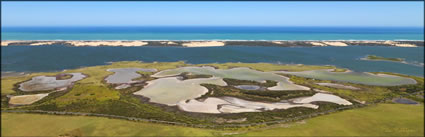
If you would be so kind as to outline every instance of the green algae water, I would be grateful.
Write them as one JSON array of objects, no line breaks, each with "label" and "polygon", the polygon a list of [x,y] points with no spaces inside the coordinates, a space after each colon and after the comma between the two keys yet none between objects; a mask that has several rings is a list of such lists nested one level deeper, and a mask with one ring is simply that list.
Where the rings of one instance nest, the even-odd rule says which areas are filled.
[{"label": "green algae water", "polygon": [[[193,64],[216,63],[236,62],[253,63],[264,62],[268,63],[285,64],[327,65],[332,65],[343,68],[347,68],[357,72],[392,72],[423,77],[424,73],[424,47],[407,48],[401,47],[365,46],[331,47],[275,47],[253,46],[235,46],[213,47],[190,48],[182,47],[155,47],[151,46],[135,47],[73,47],[58,45],[50,46],[13,46],[1,47],[1,66],[2,72],[10,71],[17,72],[33,72],[60,71],[64,69],[72,69],[82,67],[100,65],[104,65],[110,62],[126,61],[161,62],[169,62],[182,61]],[[361,58],[367,55],[374,55],[391,58],[402,58],[413,64],[405,64],[396,62],[378,61],[371,61],[361,60]]]}]

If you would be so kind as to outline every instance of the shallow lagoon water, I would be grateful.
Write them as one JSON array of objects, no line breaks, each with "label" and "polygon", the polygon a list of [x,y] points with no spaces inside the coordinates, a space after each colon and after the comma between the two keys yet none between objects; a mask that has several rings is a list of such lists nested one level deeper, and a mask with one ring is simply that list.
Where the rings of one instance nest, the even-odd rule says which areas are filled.
[{"label": "shallow lagoon water", "polygon": [[355,87],[347,85],[338,84],[334,83],[315,83],[318,85],[322,86],[326,86],[334,88],[346,89],[355,90],[360,90],[360,88]]},{"label": "shallow lagoon water", "polygon": [[82,79],[86,77],[86,76],[81,73],[68,73],[72,75],[73,76],[69,79],[61,80],[56,80],[56,77],[40,76],[34,77],[30,80],[22,83],[19,85],[19,89],[26,92],[34,91],[51,90],[55,89],[56,88],[60,88],[65,87],[70,85],[74,82]]},{"label": "shallow lagoon water", "polygon": [[413,62],[424,63],[424,47],[411,48],[395,47],[371,46],[328,47],[275,47],[253,46],[235,46],[213,47],[194,48],[174,47],[154,47],[150,46],[142,47],[70,47],[58,45],[52,46],[15,46],[1,47],[1,65],[2,71],[27,72],[61,71],[64,69],[72,69],[87,66],[104,65],[108,62],[127,61],[136,61],[153,62],[155,61],[164,62],[185,61],[194,64],[235,62],[254,63],[262,62],[271,63],[294,64],[319,65],[333,65],[359,72],[392,72],[423,77],[424,73],[424,67],[394,62],[377,61],[373,62],[359,59],[367,55],[375,55],[384,57],[403,58],[408,62]]},{"label": "shallow lagoon water", "polygon": [[131,83],[133,82],[132,79],[140,77],[141,75],[137,73],[137,71],[152,72],[158,71],[156,69],[152,69],[136,68],[119,68],[115,69],[109,69],[106,71],[110,71],[115,73],[111,75],[106,78],[107,83],[117,84],[126,83]]},{"label": "shallow lagoon water", "polygon": [[162,77],[175,76],[185,72],[188,72],[193,74],[204,75],[212,75],[216,77],[224,78],[228,78],[242,80],[250,80],[260,82],[265,82],[266,80],[270,80],[278,82],[276,86],[267,88],[270,90],[310,90],[308,89],[310,88],[299,85],[293,84],[290,80],[289,82],[289,78],[282,76],[269,72],[263,72],[247,68],[239,67],[241,68],[223,69],[216,69],[212,67],[204,66],[206,67],[184,67],[173,69],[165,70],[154,74],[152,77]]},{"label": "shallow lagoon water", "polygon": [[239,89],[250,90],[258,90],[262,87],[255,85],[240,85],[236,86],[233,86]]},{"label": "shallow lagoon water", "polygon": [[331,70],[314,70],[310,71],[295,72],[279,71],[274,71],[277,73],[289,74],[304,77],[319,79],[326,80],[339,81],[353,83],[369,85],[384,86],[393,86],[409,84],[416,84],[416,80],[409,78],[401,77],[393,75],[379,74],[377,75],[369,73],[351,72],[331,72]]}]

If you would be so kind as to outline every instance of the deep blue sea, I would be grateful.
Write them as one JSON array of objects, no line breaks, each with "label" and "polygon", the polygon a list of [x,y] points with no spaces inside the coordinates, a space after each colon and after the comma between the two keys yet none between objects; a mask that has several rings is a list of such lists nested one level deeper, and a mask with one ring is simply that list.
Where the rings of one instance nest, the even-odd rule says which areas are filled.
[{"label": "deep blue sea", "polygon": [[[262,62],[288,64],[327,65],[334,65],[338,67],[345,68],[360,72],[392,72],[420,76],[424,76],[424,47],[409,48],[397,47],[369,46],[328,47],[275,47],[253,46],[235,46],[213,47],[190,48],[182,47],[154,47],[150,46],[134,47],[72,47],[55,45],[53,46],[15,46],[1,47],[1,71],[30,72],[59,71],[66,69],[72,69],[86,66],[103,65],[109,62],[124,61],[135,61],[152,62],[156,61],[163,62],[183,61],[194,64],[209,63],[241,62],[252,63]],[[374,55],[386,57],[403,58],[410,64],[404,64],[395,62],[377,61],[367,61],[359,59],[367,55]],[[414,65],[422,63],[422,66]]]},{"label": "deep blue sea", "polygon": [[1,39],[4,40],[424,40],[424,31],[422,27],[207,27],[202,27],[2,27],[2,32]]}]

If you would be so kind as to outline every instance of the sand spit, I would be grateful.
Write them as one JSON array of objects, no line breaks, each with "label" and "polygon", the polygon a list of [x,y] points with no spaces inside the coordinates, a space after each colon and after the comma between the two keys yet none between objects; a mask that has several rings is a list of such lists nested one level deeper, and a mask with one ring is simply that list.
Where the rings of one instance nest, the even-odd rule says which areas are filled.
[{"label": "sand spit", "polygon": [[34,77],[30,80],[19,84],[19,90],[21,90],[25,92],[38,91],[51,90],[65,87],[70,86],[73,82],[78,81],[86,77],[86,76],[81,73],[66,73],[73,75],[70,79],[61,80],[57,80],[56,77],[39,76],[35,77]]},{"label": "sand spit", "polygon": [[[370,40],[366,41],[346,41],[350,44],[348,45],[384,45],[388,46],[405,47],[413,47],[424,46],[423,41],[392,41],[388,40],[384,41],[377,41]],[[418,42],[420,43],[417,43]]]},{"label": "sand spit", "polygon": [[349,46],[345,43],[341,42],[322,42],[325,44],[331,46]]},{"label": "sand spit", "polygon": [[315,46],[328,46],[326,44],[319,42],[311,42],[309,43]]},{"label": "sand spit", "polygon": [[186,42],[182,44],[182,46],[189,47],[208,47],[223,46],[225,45],[225,43],[220,41],[195,41],[191,42]]},{"label": "sand spit", "polygon": [[268,46],[291,47],[298,46],[303,47],[326,46],[385,46],[408,47],[415,47],[424,46],[424,41],[416,40],[401,40],[397,41],[387,40],[19,40],[6,40],[1,42],[1,46],[26,46],[31,45],[35,46],[46,45],[56,45],[79,46],[172,46],[195,47],[203,47],[226,46]]},{"label": "sand spit", "polygon": [[215,114],[224,113],[234,113],[251,112],[255,112],[268,111],[278,109],[287,109],[295,107],[305,107],[315,109],[317,109],[319,106],[312,104],[307,103],[305,104],[299,104],[283,103],[277,102],[279,103],[270,103],[250,101],[245,100],[233,97],[219,97],[221,98],[213,97],[207,97],[204,101],[200,101],[193,99],[186,101],[182,101],[177,104],[178,108],[184,111],[202,113],[211,113]]},{"label": "sand spit", "polygon": [[410,44],[395,44],[395,46],[402,47],[418,47],[416,45]]},{"label": "sand spit", "polygon": [[31,104],[35,102],[40,100],[45,97],[48,96],[49,93],[45,93],[43,94],[26,95],[14,96],[10,97],[9,104],[16,105],[26,105]]},{"label": "sand spit", "polygon": [[7,46],[11,43],[15,43],[20,41],[1,41],[1,46]]},{"label": "sand spit", "polygon": [[327,41],[323,41],[321,42],[310,42],[311,45],[318,46],[348,46],[346,43],[342,42],[337,42]]},{"label": "sand spit", "polygon": [[320,93],[316,93],[316,94],[310,97],[303,97],[294,99],[290,99],[295,103],[310,103],[318,101],[327,102],[335,103],[341,105],[352,105],[352,103],[344,99],[334,95],[330,94]]},{"label": "sand spit", "polygon": [[147,42],[139,41],[70,41],[66,43],[68,43],[74,46],[123,46],[127,47],[132,46],[143,46],[148,44]]},{"label": "sand spit", "polygon": [[57,42],[48,41],[50,42],[39,42],[29,44],[32,46],[47,45],[51,45]]}]

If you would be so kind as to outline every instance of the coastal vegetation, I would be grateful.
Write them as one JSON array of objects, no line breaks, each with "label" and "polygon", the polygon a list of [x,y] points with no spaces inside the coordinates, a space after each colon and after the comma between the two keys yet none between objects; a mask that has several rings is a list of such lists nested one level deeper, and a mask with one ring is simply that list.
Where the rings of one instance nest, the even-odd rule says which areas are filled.
[{"label": "coastal vegetation", "polygon": [[368,55],[363,59],[367,60],[371,60],[384,61],[391,61],[398,62],[402,62],[405,60],[401,58],[389,58],[373,55]]},{"label": "coastal vegetation", "polygon": [[[160,124],[141,122],[134,122],[125,120],[102,118],[104,117],[78,116],[63,116],[34,114],[6,113],[2,112],[2,125],[7,125],[2,127],[1,136],[8,136],[14,135],[19,136],[57,136],[61,135],[76,136],[223,136],[227,135],[240,136],[422,136],[424,133],[424,105],[386,104],[379,104],[368,107],[350,110],[313,118],[305,120],[281,124],[260,128],[253,129],[223,130],[217,130],[194,128],[164,124]],[[39,126],[27,126],[36,122]]]},{"label": "coastal vegetation", "polygon": [[[228,129],[237,130],[263,127],[269,125],[309,118],[341,111],[365,107],[397,97],[405,97],[420,102],[420,106],[423,106],[423,102],[418,95],[423,95],[424,78],[390,73],[378,73],[394,76],[389,78],[410,78],[416,81],[416,84],[390,86],[368,85],[343,81],[323,80],[288,74],[271,74],[275,71],[286,71],[299,72],[323,69],[339,69],[332,66],[284,65],[261,63],[257,64],[251,63],[198,64],[198,65],[187,64],[183,62],[156,62],[152,63],[134,62],[114,62],[108,65],[80,68],[61,72],[35,73],[23,76],[2,78],[2,111],[34,111],[82,113],[103,115],[107,117],[117,117],[128,120],[143,119],[153,122],[184,126],[201,127],[208,127],[216,129]],[[332,94],[353,104],[347,105],[339,105],[335,103],[319,101],[307,103],[312,106],[318,106],[318,108],[298,107],[291,107],[286,109],[258,110],[251,112],[214,114],[189,112],[181,110],[176,106],[153,102],[149,96],[134,94],[147,88],[150,82],[173,77],[181,77],[183,81],[193,81],[203,79],[219,79],[226,84],[208,83],[198,83],[200,87],[208,91],[193,99],[200,101],[210,98],[233,98],[260,105],[273,105],[273,103],[280,103],[306,97],[310,97],[318,93]],[[79,80],[63,91],[52,92],[46,97],[32,104],[17,106],[9,104],[10,100],[8,96],[27,95],[51,92],[49,91],[35,91],[30,93],[19,91],[20,83],[30,80],[34,77],[41,76],[53,76],[70,73],[82,73],[88,77]],[[113,84],[109,84],[105,79],[115,73],[106,70],[119,68],[146,68],[159,70],[155,72],[136,71],[139,77],[131,77],[132,80],[143,80],[137,83],[130,83],[128,88],[120,89],[115,89]],[[270,87],[278,86],[281,78],[287,78],[292,84],[308,87],[301,90],[271,90]],[[209,65],[214,73],[209,74],[184,72],[174,73],[179,68],[188,67],[201,68]],[[356,87],[356,90],[323,86],[316,83],[330,83]],[[235,88],[239,85],[254,85],[262,88],[251,90]],[[277,77],[280,79],[264,79],[265,75],[250,75],[258,73]],[[172,76],[163,78],[160,74],[173,74]],[[228,74],[228,70],[236,71]],[[246,69],[236,69],[244,66]]]}]

